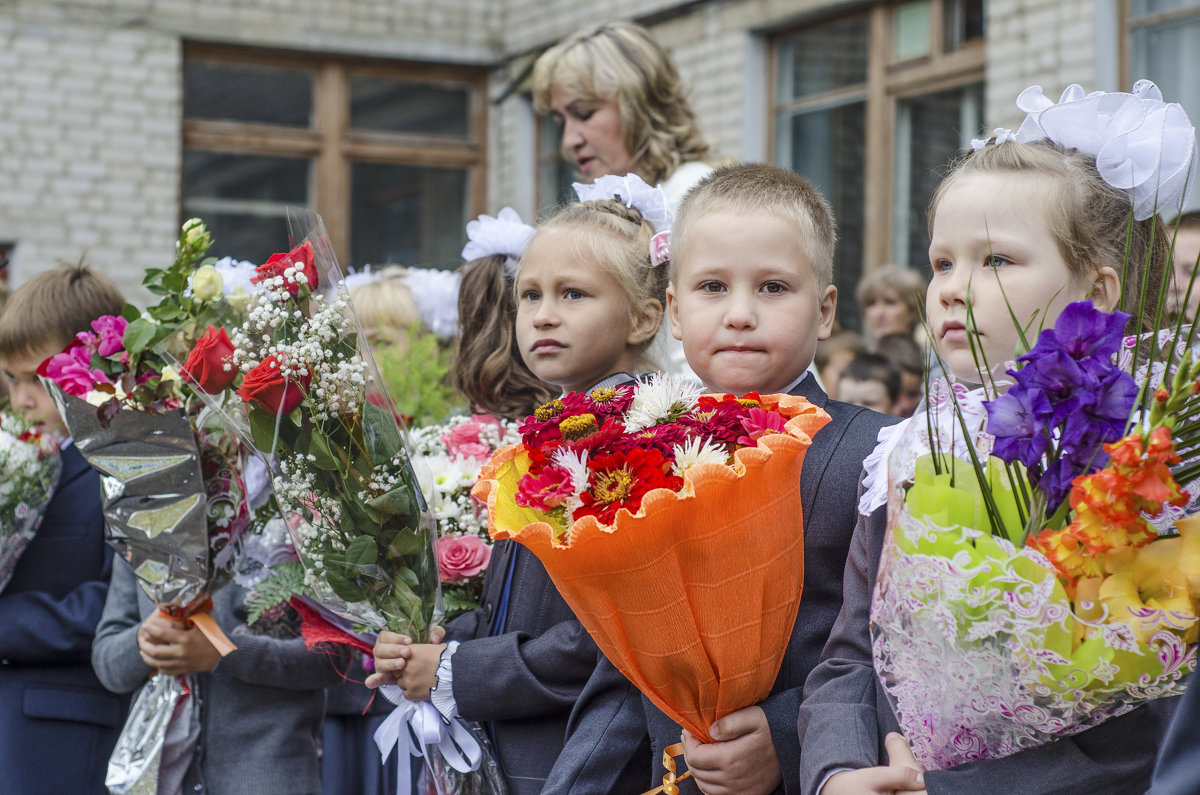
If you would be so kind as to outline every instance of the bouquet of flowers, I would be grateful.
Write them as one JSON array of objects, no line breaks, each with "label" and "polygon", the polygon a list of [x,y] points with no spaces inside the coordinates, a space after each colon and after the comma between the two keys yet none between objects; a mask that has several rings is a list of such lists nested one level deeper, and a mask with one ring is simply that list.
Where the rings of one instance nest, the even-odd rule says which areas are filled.
[{"label": "bouquet of flowers", "polygon": [[1015,382],[993,400],[994,388],[968,390],[939,381],[930,384],[927,411],[899,427],[890,443],[888,525],[871,612],[874,664],[917,759],[929,769],[943,769],[975,759],[1002,757],[1089,728],[1154,698],[1178,694],[1195,662],[1200,592],[1200,524],[1182,517],[1192,498],[1177,485],[1195,478],[1200,367],[1187,352],[1188,334],[1171,334],[1165,358],[1136,364],[1145,341],[1122,337],[1128,314],[1102,312],[1085,302],[1070,305],[1008,372]]},{"label": "bouquet of flowers", "polygon": [[32,424],[11,413],[0,411],[0,593],[12,577],[18,559],[33,537],[54,491],[61,469],[57,439],[39,434]]},{"label": "bouquet of flowers", "polygon": [[[677,377],[655,377],[647,383],[569,394],[543,405],[521,425],[522,443],[501,448],[484,469],[473,493],[487,501],[489,528],[493,538],[513,538],[537,554],[566,601],[605,655],[659,707],[697,737],[707,738],[710,725],[721,716],[765,698],[778,672],[798,611],[803,581],[803,526],[798,477],[812,437],[830,417],[800,397],[704,395]],[[728,599],[729,593],[754,593],[755,599]]]},{"label": "bouquet of flowers", "polygon": [[438,526],[437,559],[447,620],[479,607],[484,573],[491,558],[491,547],[485,506],[470,496],[484,463],[502,446],[516,443],[520,438],[515,423],[485,415],[454,416],[442,424],[415,428],[409,432],[414,454],[413,463]]},{"label": "bouquet of flowers", "polygon": [[[145,287],[163,298],[143,314],[128,305],[120,316],[101,316],[38,370],[81,454],[100,475],[109,543],[131,564],[140,584],[164,614],[196,626],[223,656],[236,649],[209,614],[212,593],[231,578],[240,542],[251,519],[248,494],[242,478],[243,451],[234,428],[183,387],[173,365],[173,352],[187,349],[204,323],[228,316],[232,310],[223,299],[219,273],[204,256],[212,241],[202,223],[193,219],[184,224],[172,267],[147,271]],[[157,785],[158,764],[168,724],[189,691],[177,677],[156,677],[138,694],[109,763],[106,784],[113,793]]]}]

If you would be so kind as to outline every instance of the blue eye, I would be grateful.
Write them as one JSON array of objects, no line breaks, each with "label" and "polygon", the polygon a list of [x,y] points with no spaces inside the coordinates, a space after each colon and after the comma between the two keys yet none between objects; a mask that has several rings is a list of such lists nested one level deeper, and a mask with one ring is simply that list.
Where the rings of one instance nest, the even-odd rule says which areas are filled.
[{"label": "blue eye", "polygon": [[526,301],[535,301],[540,299],[540,294],[535,291],[531,290],[526,290],[521,295],[521,300]]},{"label": "blue eye", "polygon": [[565,298],[569,300],[578,300],[585,297],[585,293],[576,289],[569,289],[564,292]]},{"label": "blue eye", "polygon": [[931,267],[932,271],[935,275],[941,273],[947,272],[953,268],[952,263],[948,260],[942,258],[931,263]]},{"label": "blue eye", "polygon": [[999,268],[1007,264],[1011,264],[1011,260],[999,255],[989,255],[984,262],[984,267],[995,268]]}]

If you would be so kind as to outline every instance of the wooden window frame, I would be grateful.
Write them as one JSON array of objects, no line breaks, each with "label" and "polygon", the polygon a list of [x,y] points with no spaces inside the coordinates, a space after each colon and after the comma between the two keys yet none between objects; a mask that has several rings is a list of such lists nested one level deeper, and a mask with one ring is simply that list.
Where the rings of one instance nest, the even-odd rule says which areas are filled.
[{"label": "wooden window frame", "polygon": [[[196,61],[253,66],[267,66],[309,72],[313,77],[313,124],[308,128],[187,118],[182,119],[182,144],[184,149],[226,153],[307,158],[312,162],[312,182],[309,199],[323,219],[339,261],[348,263],[351,234],[351,169],[354,162],[467,169],[468,219],[484,212],[487,198],[487,70],[477,67],[397,61],[316,53],[249,48],[207,43],[184,42],[184,62]],[[357,130],[350,128],[350,77],[363,75],[468,88],[468,137]]]},{"label": "wooden window frame", "polygon": [[[866,96],[865,121],[863,251],[862,274],[892,261],[895,190],[895,142],[897,102],[904,99],[985,82],[986,37],[969,41],[950,51],[945,51],[942,25],[946,0],[931,0],[930,53],[898,61],[893,59],[894,31],[894,7],[900,3],[894,0],[857,9],[852,13],[817,16],[776,32],[772,37],[767,61],[769,100],[766,146],[772,160],[776,160],[776,129],[780,113],[817,107],[835,100]],[[866,83],[782,103],[778,100],[779,41],[796,32],[861,15],[868,17],[868,62]]]},{"label": "wooden window frame", "polygon": [[1135,78],[1131,76],[1132,62],[1132,38],[1135,28],[1148,27],[1179,20],[1200,18],[1200,5],[1186,8],[1148,14],[1134,18],[1132,8],[1133,0],[1119,0],[1119,12],[1120,31],[1118,47],[1118,62],[1119,74],[1123,76],[1123,85],[1131,85]]}]

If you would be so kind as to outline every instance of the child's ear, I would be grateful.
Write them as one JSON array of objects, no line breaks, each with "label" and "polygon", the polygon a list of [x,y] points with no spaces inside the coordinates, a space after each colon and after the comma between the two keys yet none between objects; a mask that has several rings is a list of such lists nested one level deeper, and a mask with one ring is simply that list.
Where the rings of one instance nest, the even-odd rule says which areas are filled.
[{"label": "child's ear", "polygon": [[835,316],[837,297],[837,287],[831,284],[826,287],[821,297],[819,305],[819,321],[817,339],[824,340],[830,337]]},{"label": "child's ear", "polygon": [[1088,297],[1097,308],[1105,312],[1111,312],[1119,307],[1121,295],[1121,283],[1119,273],[1111,266],[1104,266],[1097,271],[1092,280],[1092,288]]},{"label": "child's ear", "polygon": [[666,289],[667,313],[673,337],[677,340],[682,340],[682,330],[680,322],[678,301],[673,285],[669,285]]},{"label": "child's ear", "polygon": [[656,299],[650,299],[643,308],[641,313],[635,320],[627,338],[627,345],[639,345],[653,337],[661,323],[663,316],[662,304]]}]

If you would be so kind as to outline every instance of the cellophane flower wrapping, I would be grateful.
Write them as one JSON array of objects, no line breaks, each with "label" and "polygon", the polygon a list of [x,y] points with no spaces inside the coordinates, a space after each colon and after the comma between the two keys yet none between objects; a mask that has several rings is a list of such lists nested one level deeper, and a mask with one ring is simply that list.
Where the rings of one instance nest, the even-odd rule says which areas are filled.
[{"label": "cellophane flower wrapping", "polygon": [[196,384],[212,404],[242,427],[246,438],[273,470],[275,495],[306,573],[306,582],[323,606],[370,630],[388,629],[422,639],[441,612],[435,552],[436,527],[414,476],[399,417],[381,383],[366,340],[357,321],[324,225],[314,213],[294,211],[289,217],[295,248],[275,255],[258,268],[254,280],[258,287],[245,321],[239,326],[211,330],[193,349],[184,368],[184,378]]},{"label": "cellophane flower wrapping", "polygon": [[473,493],[486,501],[492,538],[513,538],[539,556],[560,593],[606,656],[657,706],[697,737],[706,738],[715,719],[764,699],[777,676],[800,603],[804,566],[800,473],[811,438],[830,418],[803,398],[787,396],[698,396],[672,377],[654,378],[650,383],[567,395],[542,407],[522,427],[524,443],[502,448],[484,469]]},{"label": "cellophane flower wrapping", "polygon": [[32,424],[11,413],[0,411],[0,594],[4,590],[12,576],[20,556],[34,537],[55,489],[61,470],[61,462],[57,440],[51,436],[39,434]]},{"label": "cellophane flower wrapping", "polygon": [[[1031,371],[1009,370],[1019,381],[998,401],[990,391],[932,381],[925,408],[898,429],[888,460],[887,528],[871,609],[874,667],[918,761],[928,769],[941,770],[974,760],[1000,758],[1088,729],[1153,699],[1180,694],[1195,663],[1200,572],[1200,523],[1184,516],[1193,496],[1177,490],[1167,463],[1179,464],[1164,416],[1172,400],[1184,401],[1193,384],[1173,374],[1196,371],[1191,359],[1175,359],[1172,368],[1144,364],[1136,370],[1139,382],[1151,379],[1146,399],[1157,406],[1127,428],[1124,419],[1139,412],[1132,393],[1123,398],[1114,424],[1083,458],[1084,444],[1072,451],[1062,440],[1083,436],[1081,426],[1040,422],[1063,407],[1086,410],[1095,421],[1112,393],[1127,391],[1111,373],[1129,367],[1138,338],[1126,338],[1117,367],[1111,367],[1117,347],[1093,352],[1108,386],[1067,382],[1044,403],[1036,385],[1037,367],[1049,348],[1036,348],[1020,360]],[[1050,493],[1063,495],[1063,510],[1056,512]],[[1124,315],[1111,325],[1119,336]]]},{"label": "cellophane flower wrapping", "polygon": [[488,531],[486,506],[470,496],[482,468],[499,447],[519,442],[520,437],[515,423],[487,415],[454,416],[441,423],[415,427],[410,430],[410,442],[414,453],[413,464],[425,497],[437,522],[438,534],[436,545],[438,567],[447,620],[479,607],[484,574],[490,561],[492,544]]}]

